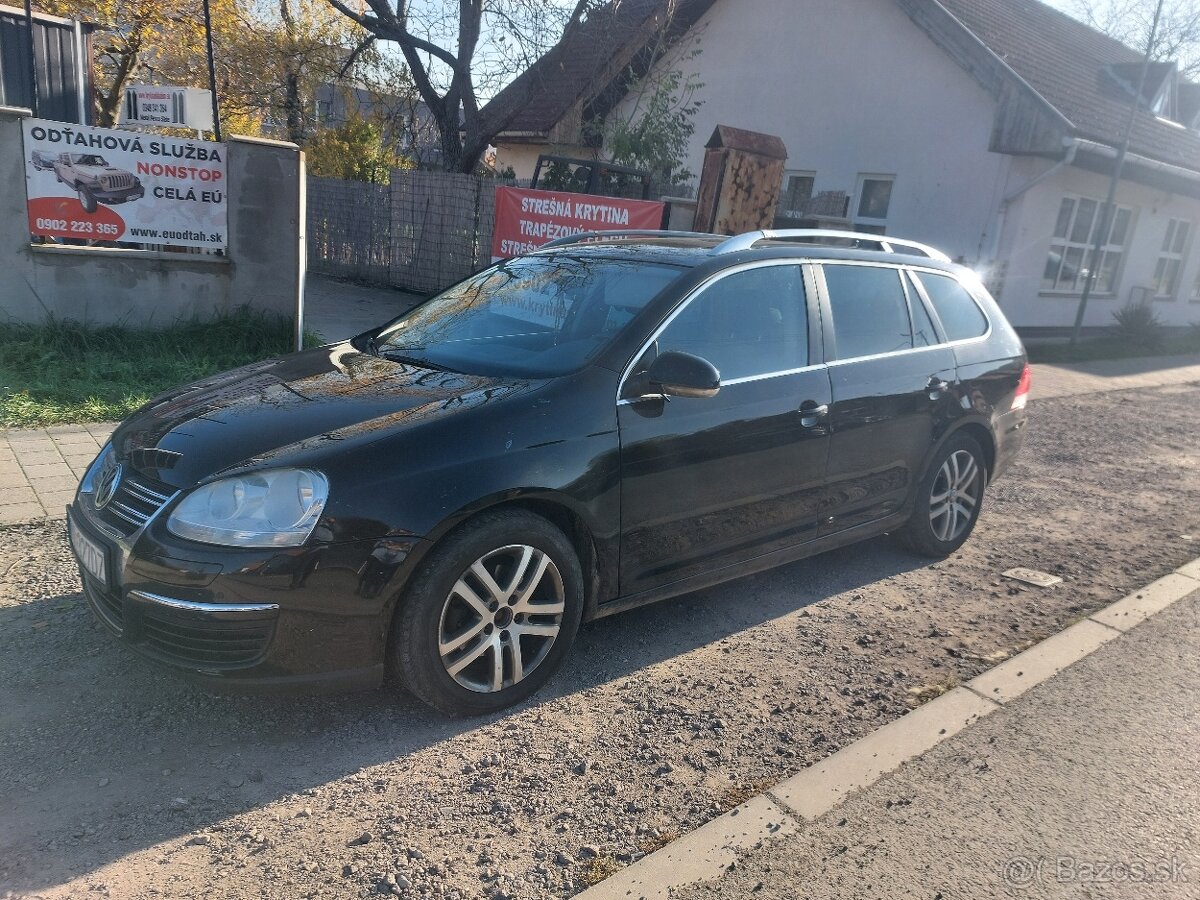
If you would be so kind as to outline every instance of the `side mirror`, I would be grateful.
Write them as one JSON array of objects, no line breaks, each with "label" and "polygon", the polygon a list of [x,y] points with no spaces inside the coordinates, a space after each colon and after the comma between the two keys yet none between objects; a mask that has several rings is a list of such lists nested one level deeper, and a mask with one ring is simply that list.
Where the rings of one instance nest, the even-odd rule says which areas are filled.
[{"label": "side mirror", "polygon": [[703,358],[682,351],[667,351],[660,354],[649,368],[646,377],[648,383],[665,395],[689,398],[708,398],[717,395],[720,389],[720,374],[716,367]]}]

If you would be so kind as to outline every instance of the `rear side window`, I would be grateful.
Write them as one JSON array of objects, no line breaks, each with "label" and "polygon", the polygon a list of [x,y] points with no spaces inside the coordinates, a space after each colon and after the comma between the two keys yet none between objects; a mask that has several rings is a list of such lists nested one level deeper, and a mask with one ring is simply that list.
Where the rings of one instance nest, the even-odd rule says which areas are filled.
[{"label": "rear side window", "polygon": [[970,294],[954,278],[923,272],[914,274],[924,288],[943,326],[950,341],[964,340],[981,336],[988,331],[988,321]]},{"label": "rear side window", "polygon": [[837,359],[847,359],[913,348],[912,330],[906,298],[898,270],[891,268],[825,264],[824,273],[834,325]]},{"label": "rear side window", "polygon": [[783,372],[806,366],[808,362],[807,321],[802,269],[799,265],[775,265],[755,268],[727,275],[703,290],[667,327],[657,340],[659,351],[678,350],[702,357],[718,368],[723,381]]}]

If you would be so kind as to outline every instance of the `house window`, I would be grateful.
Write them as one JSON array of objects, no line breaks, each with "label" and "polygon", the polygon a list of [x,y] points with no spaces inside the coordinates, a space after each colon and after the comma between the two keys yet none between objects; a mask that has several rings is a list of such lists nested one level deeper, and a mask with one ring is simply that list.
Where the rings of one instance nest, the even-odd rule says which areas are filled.
[{"label": "house window", "polygon": [[787,212],[803,211],[806,205],[813,195],[815,176],[815,172],[787,172],[785,176],[783,195],[780,202],[780,209]]},{"label": "house window", "polygon": [[332,101],[328,100],[317,100],[317,118],[320,123],[329,123],[332,119]]},{"label": "house window", "polygon": [[[1101,214],[1101,202],[1090,198],[1066,197],[1061,204],[1042,280],[1042,290],[1081,294],[1088,276],[1087,266],[1105,216]],[[1094,289],[1097,293],[1114,294],[1125,248],[1131,233],[1132,209],[1118,206],[1102,243]]]},{"label": "house window", "polygon": [[1183,220],[1170,219],[1156,267],[1152,287],[1155,297],[1161,299],[1174,299],[1176,295],[1185,253],[1190,236],[1191,222]]},{"label": "house window", "polygon": [[860,175],[856,213],[854,224],[855,230],[880,234],[886,233],[886,220],[888,216],[894,181],[894,175]]}]

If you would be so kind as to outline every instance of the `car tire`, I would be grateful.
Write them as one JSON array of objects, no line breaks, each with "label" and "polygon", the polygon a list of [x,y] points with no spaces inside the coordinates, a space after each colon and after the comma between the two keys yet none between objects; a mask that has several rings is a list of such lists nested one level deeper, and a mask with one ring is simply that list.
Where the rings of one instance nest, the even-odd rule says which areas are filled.
[{"label": "car tire", "polygon": [[389,653],[390,670],[404,688],[428,704],[451,715],[482,715],[503,709],[527,699],[554,675],[572,646],[582,617],[584,585],[579,558],[567,537],[549,521],[525,510],[508,509],[480,514],[442,540],[422,562],[399,602],[393,619]]},{"label": "car tire", "polygon": [[982,507],[987,478],[986,459],[978,441],[966,434],[955,434],[941,447],[918,488],[914,512],[898,534],[903,543],[916,554],[936,558],[944,558],[959,549],[973,531]]},{"label": "car tire", "polygon": [[84,211],[90,214],[96,212],[97,208],[97,202],[95,198],[86,187],[78,187],[78,193],[79,199]]}]

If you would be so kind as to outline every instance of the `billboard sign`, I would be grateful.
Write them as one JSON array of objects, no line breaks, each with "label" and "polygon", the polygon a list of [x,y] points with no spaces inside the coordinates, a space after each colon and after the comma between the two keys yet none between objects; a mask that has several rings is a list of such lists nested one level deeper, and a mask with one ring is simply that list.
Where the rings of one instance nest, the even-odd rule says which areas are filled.
[{"label": "billboard sign", "polygon": [[166,245],[222,249],[227,247],[226,146],[222,143],[174,138],[28,118],[23,120],[23,130],[29,226],[31,234],[53,238]]},{"label": "billboard sign", "polygon": [[165,86],[134,85],[127,88],[121,114],[121,124],[157,126],[177,126],[202,131],[213,131],[211,92],[201,89]]},{"label": "billboard sign", "polygon": [[607,197],[572,193],[503,187],[496,188],[496,217],[493,235],[492,257],[494,261],[528,253],[556,239],[586,232],[621,230],[657,230],[661,228],[665,204],[661,202]]}]

